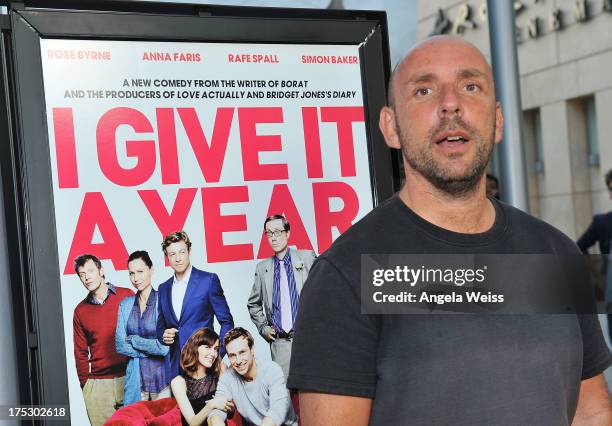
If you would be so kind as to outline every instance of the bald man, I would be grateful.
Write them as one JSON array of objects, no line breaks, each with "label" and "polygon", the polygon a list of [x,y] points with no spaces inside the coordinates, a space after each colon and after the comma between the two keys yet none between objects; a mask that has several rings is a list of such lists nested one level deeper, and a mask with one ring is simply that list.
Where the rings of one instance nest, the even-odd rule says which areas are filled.
[{"label": "bald man", "polygon": [[444,254],[579,253],[573,242],[555,228],[493,198],[486,198],[485,169],[493,147],[502,140],[503,119],[500,104],[496,101],[491,66],[474,46],[459,38],[440,36],[425,40],[412,49],[392,73],[388,96],[389,104],[381,110],[379,124],[388,146],[402,151],[406,180],[399,193],[380,205],[336,240],[312,267],[300,301],[288,386],[299,390],[303,426],[334,425],[521,425],[612,424],[611,407],[602,373],[610,364],[610,355],[594,315],[361,315],[361,253]]}]

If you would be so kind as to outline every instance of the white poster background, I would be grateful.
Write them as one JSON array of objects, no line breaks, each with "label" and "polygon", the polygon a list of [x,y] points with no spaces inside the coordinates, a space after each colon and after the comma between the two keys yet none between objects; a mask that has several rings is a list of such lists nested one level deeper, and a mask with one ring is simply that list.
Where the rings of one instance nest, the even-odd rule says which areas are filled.
[{"label": "white poster background", "polygon": [[[316,182],[344,182],[351,186],[359,197],[359,211],[356,221],[373,208],[364,121],[352,124],[357,175],[353,177],[341,177],[336,123],[319,123],[324,178],[312,179],[307,177],[301,108],[307,106],[364,106],[359,63],[302,63],[302,55],[358,57],[358,46],[203,43],[187,43],[42,39],[41,46],[53,184],[54,206],[61,285],[71,415],[73,424],[82,425],[88,421],[74,363],[72,318],[74,309],[87,293],[75,273],[63,275],[68,256],[85,193],[101,191],[128,252],[147,249],[154,263],[154,288],[172,276],[172,270],[166,267],[160,245],[163,237],[136,191],[143,189],[156,189],[170,212],[179,188],[248,185],[249,202],[221,204],[221,215],[244,214],[247,220],[247,231],[223,233],[224,244],[252,243],[255,257],[258,251],[272,188],[275,183],[287,184],[315,250],[318,251],[313,205],[312,184]],[[194,107],[209,144],[217,107],[283,107],[283,123],[257,124],[257,135],[281,135],[282,151],[262,152],[258,156],[262,164],[287,163],[290,179],[283,181],[244,181],[237,112],[234,114],[220,182],[206,183],[177,113],[175,119],[180,175],[180,184],[162,185],[157,144],[155,108]],[[126,79],[130,85],[134,79],[307,81],[307,88],[283,90],[355,91],[354,97],[344,98],[309,99],[125,99],[91,97],[87,91],[136,90],[132,87],[123,87]],[[126,169],[136,166],[136,158],[126,156],[125,140],[155,140],[157,161],[154,175],[144,183],[135,187],[123,187],[112,182],[101,173],[96,146],[96,127],[101,116],[114,107],[130,107],[142,112],[153,126],[153,133],[139,134],[127,125],[117,128],[116,140],[119,163]],[[257,260],[217,263],[207,263],[201,194],[198,190],[184,227],[193,242],[191,260],[196,268],[218,273],[236,326],[248,328],[256,336],[257,357],[270,357],[268,344],[258,335],[246,308]],[[54,108],[73,108],[79,188],[59,188],[52,112]],[[126,270],[116,270],[108,259],[102,259],[108,282],[133,289]],[[276,63],[229,62],[229,55],[265,54]],[[175,54],[200,54],[200,61],[174,61]],[[170,54],[171,60],[144,60],[146,54]],[[331,210],[342,210],[342,201],[331,199]],[[225,87],[198,90],[236,91],[245,89]],[[182,90],[152,86],[141,90]],[[92,243],[102,243],[100,234],[96,231]],[[334,238],[340,233],[334,228]]]}]

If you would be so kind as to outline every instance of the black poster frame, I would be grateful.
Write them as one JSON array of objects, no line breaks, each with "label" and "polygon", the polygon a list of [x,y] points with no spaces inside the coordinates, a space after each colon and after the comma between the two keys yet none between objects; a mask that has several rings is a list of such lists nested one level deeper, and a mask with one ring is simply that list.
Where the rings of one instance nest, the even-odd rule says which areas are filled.
[{"label": "black poster frame", "polygon": [[2,44],[0,133],[4,139],[0,151],[8,240],[12,243],[9,258],[19,364],[20,402],[24,404],[59,405],[68,406],[68,390],[55,219],[40,45],[41,38],[259,43],[350,44],[359,46],[373,200],[376,204],[392,195],[399,186],[397,155],[387,148],[378,129],[378,113],[386,101],[386,89],[390,70],[386,16],[385,12],[363,11],[262,8],[117,1],[38,1],[10,2],[8,16],[1,17]]}]

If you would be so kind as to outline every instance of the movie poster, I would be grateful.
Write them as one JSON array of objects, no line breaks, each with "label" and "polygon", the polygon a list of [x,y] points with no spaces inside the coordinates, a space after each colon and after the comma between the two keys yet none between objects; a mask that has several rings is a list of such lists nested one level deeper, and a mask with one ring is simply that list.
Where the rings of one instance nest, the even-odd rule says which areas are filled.
[{"label": "movie poster", "polygon": [[74,258],[87,252],[101,258],[107,282],[134,291],[127,272],[127,255],[136,250],[147,250],[153,262],[153,285],[154,289],[174,275],[160,247],[165,234],[185,229],[192,243],[190,260],[194,267],[217,274],[235,325],[247,328],[256,338],[257,358],[270,358],[269,346],[259,335],[246,308],[257,262],[273,254],[262,227],[266,216],[283,213],[291,224],[290,247],[323,253],[335,238],[373,208],[358,47],[354,45],[302,45],[116,41],[41,39],[41,46],[50,154],[66,348],[71,417],[74,425],[89,424],[76,370],[73,343],[73,312],[88,293],[73,269]]}]

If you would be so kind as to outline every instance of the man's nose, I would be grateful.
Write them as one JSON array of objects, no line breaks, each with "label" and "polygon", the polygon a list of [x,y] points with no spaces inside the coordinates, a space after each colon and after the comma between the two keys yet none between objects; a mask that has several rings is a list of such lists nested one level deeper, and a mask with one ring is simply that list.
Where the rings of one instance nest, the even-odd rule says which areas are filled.
[{"label": "man's nose", "polygon": [[462,116],[462,111],[461,100],[456,88],[452,85],[446,85],[442,87],[440,95],[440,99],[439,114],[440,118],[444,117],[455,116],[453,115]]}]

